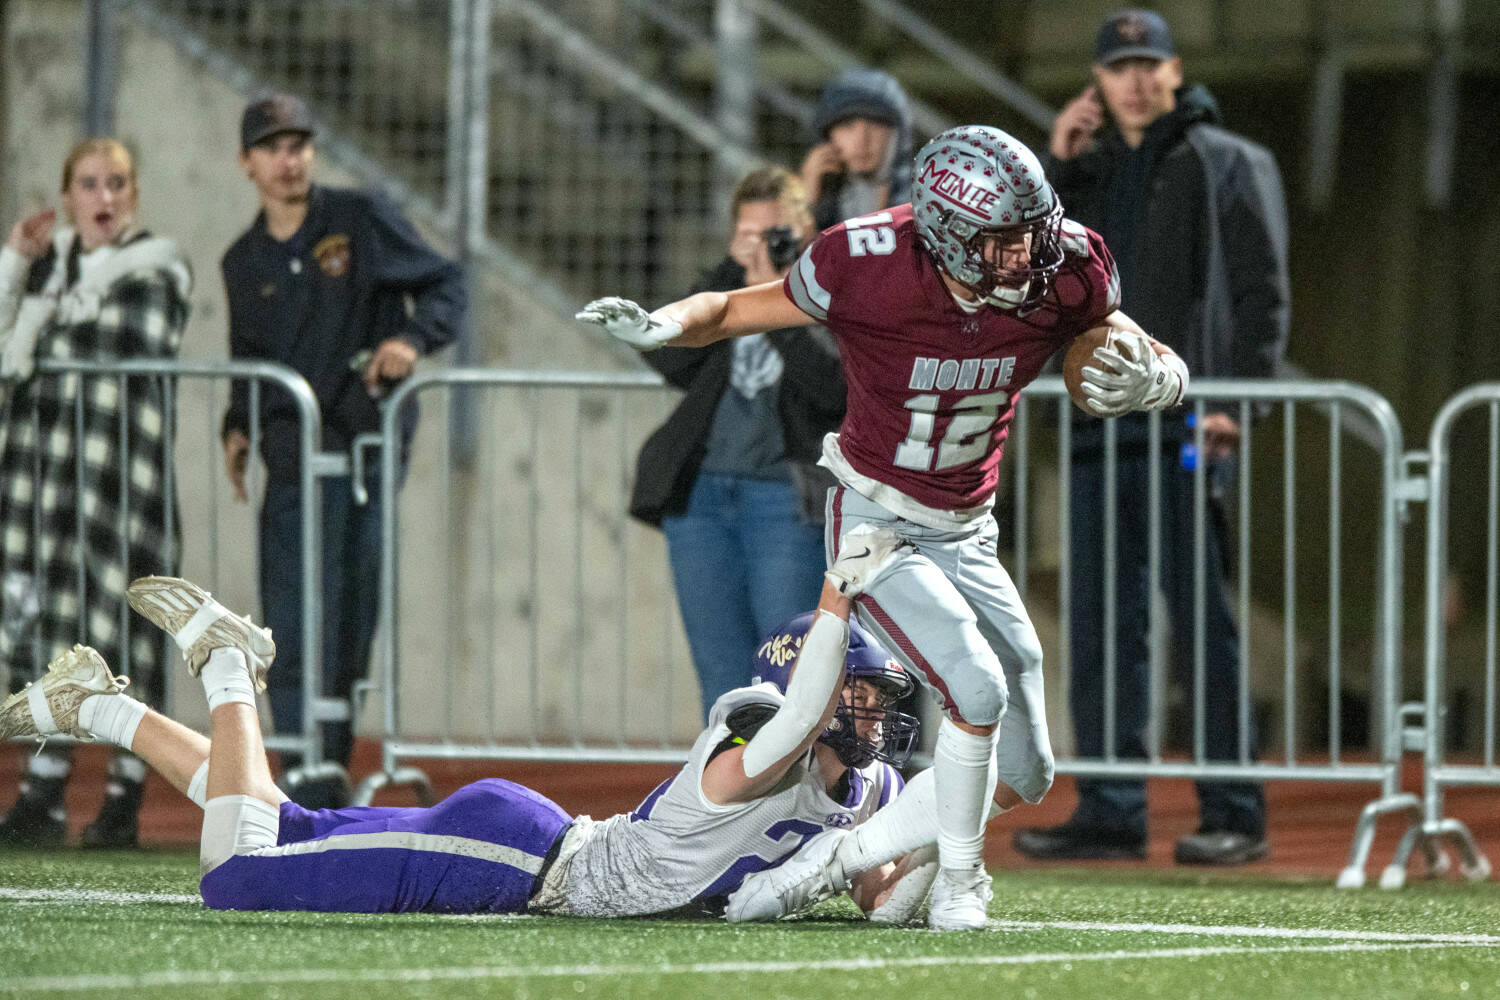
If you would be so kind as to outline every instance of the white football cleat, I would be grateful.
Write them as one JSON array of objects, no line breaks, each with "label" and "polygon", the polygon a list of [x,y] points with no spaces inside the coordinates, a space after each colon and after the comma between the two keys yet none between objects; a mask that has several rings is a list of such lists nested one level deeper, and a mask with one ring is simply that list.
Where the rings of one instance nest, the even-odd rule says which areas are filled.
[{"label": "white football cleat", "polygon": [[199,675],[213,648],[239,649],[244,654],[256,690],[266,690],[265,678],[276,652],[270,629],[254,625],[248,617],[233,614],[199,586],[181,578],[150,576],[137,579],[127,588],[127,598],[132,608],[169,634],[185,655],[190,673],[195,676]]},{"label": "white football cleat", "polygon": [[81,728],[78,719],[80,707],[85,699],[96,694],[120,694],[130,682],[128,677],[112,675],[101,655],[91,647],[76,644],[72,649],[53,660],[42,678],[9,697],[0,707],[0,740],[29,736],[44,737],[65,734],[83,740],[93,740],[93,734]]},{"label": "white football cleat", "polygon": [[889,528],[882,528],[870,523],[862,523],[849,531],[840,540],[839,554],[825,574],[828,581],[834,585],[842,595],[852,598],[862,592],[898,559],[898,554],[914,547]]},{"label": "white football cleat", "polygon": [[928,925],[932,930],[945,931],[982,929],[987,925],[987,906],[992,897],[991,878],[984,868],[958,869],[944,867],[939,869],[930,894]]},{"label": "white football cleat", "polygon": [[748,876],[728,899],[725,914],[727,922],[771,921],[790,916],[813,904],[832,897],[848,888],[842,865],[836,858],[837,848],[849,831],[831,828],[811,838],[780,866]]}]

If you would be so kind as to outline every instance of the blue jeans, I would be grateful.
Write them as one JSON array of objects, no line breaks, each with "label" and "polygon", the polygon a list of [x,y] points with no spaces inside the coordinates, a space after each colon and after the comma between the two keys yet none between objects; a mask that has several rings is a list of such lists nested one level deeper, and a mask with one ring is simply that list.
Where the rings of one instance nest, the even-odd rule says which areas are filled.
[{"label": "blue jeans", "polygon": [[[355,503],[348,477],[328,478],[322,484],[323,584],[322,692],[330,697],[348,698],[356,681],[366,675],[378,610],[378,586],[380,563],[380,496],[377,476],[369,477],[370,501],[362,506]],[[268,693],[275,729],[279,734],[302,731],[304,657],[302,648],[301,499],[297,482],[268,480],[260,521],[260,584],[265,623],[272,629],[277,647],[276,665],[268,674]],[[337,721],[323,727],[323,751],[326,759],[346,766],[352,749],[352,725]]]},{"label": "blue jeans", "polygon": [[[1145,758],[1149,704],[1149,617],[1152,598],[1148,559],[1150,461],[1147,446],[1121,444],[1117,464],[1116,686],[1115,753],[1122,759]],[[1094,452],[1074,458],[1071,496],[1072,600],[1070,705],[1079,757],[1098,759],[1104,756],[1103,649],[1104,526],[1105,494],[1102,456]],[[1239,639],[1224,589],[1224,538],[1210,498],[1205,535],[1205,759],[1212,761],[1239,760]],[[1193,524],[1194,474],[1180,467],[1175,442],[1165,446],[1161,462],[1161,585],[1171,618],[1173,663],[1191,693],[1194,613]],[[1079,778],[1077,819],[1092,825],[1145,833],[1146,791],[1142,780]],[[1201,829],[1264,835],[1265,817],[1263,786],[1245,782],[1197,782]],[[1251,761],[1257,758],[1257,739],[1252,717],[1248,737]]]},{"label": "blue jeans", "polygon": [[699,682],[704,718],[719,695],[750,682],[756,648],[763,637],[786,620],[817,605],[825,566],[823,529],[802,517],[794,484],[701,472],[694,484],[685,512],[662,519],[679,606]]}]

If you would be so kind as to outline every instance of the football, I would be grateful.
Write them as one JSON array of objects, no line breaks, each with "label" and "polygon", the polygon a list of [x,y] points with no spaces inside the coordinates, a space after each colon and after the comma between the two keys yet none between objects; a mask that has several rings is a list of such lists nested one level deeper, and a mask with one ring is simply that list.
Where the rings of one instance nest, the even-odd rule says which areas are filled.
[{"label": "football", "polygon": [[1082,370],[1085,365],[1107,368],[1104,364],[1093,357],[1094,349],[1108,344],[1112,328],[1107,326],[1099,326],[1091,329],[1075,338],[1066,350],[1063,363],[1063,377],[1070,396],[1077,407],[1093,415],[1084,405],[1081,387],[1083,379]]}]

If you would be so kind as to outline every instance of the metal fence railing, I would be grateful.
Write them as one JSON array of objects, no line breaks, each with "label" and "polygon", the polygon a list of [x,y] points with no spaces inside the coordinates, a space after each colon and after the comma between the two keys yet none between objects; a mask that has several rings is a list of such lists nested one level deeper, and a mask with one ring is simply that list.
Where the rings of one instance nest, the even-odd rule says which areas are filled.
[{"label": "metal fence railing", "polygon": [[[1468,828],[1459,820],[1444,815],[1444,790],[1456,786],[1500,786],[1500,765],[1497,761],[1497,607],[1500,603],[1500,382],[1476,384],[1453,397],[1442,407],[1431,429],[1426,457],[1429,487],[1424,588],[1424,693],[1421,730],[1425,738],[1421,820],[1410,825],[1382,879],[1382,885],[1394,888],[1404,884],[1409,853],[1420,843],[1430,860],[1440,856],[1440,844],[1455,847],[1463,877],[1478,882],[1490,876],[1490,862],[1480,853]],[[1449,637],[1455,626],[1451,545],[1456,543],[1482,554],[1483,595],[1480,633],[1460,650]],[[1479,735],[1477,752],[1459,760],[1449,751],[1455,735],[1452,716],[1457,705],[1472,706],[1477,699],[1479,719],[1465,728]],[[1468,465],[1484,472],[1484,488],[1465,492],[1466,497],[1485,496],[1483,506],[1466,505],[1455,523],[1451,499],[1453,478]],[[1468,464],[1455,457],[1455,429],[1464,417],[1477,413],[1487,417],[1484,435],[1467,452]],[[1471,691],[1478,688],[1478,698],[1464,697],[1454,681],[1462,666]]]},{"label": "metal fence railing", "polygon": [[[384,783],[423,778],[407,764],[418,758],[680,760],[699,724],[659,537],[625,515],[634,450],[666,411],[670,396],[654,377],[450,369],[423,373],[396,392],[386,413],[385,441],[398,432],[396,408],[417,395],[482,394],[483,429],[472,465],[439,472],[445,509],[416,511],[387,495],[379,666],[384,771],[361,787],[365,799]],[[1200,418],[1208,406],[1232,412],[1245,428],[1239,474],[1227,503],[1240,556],[1232,586],[1239,621],[1273,620],[1272,632],[1245,628],[1241,645],[1239,718],[1269,722],[1261,747],[1242,745],[1237,760],[1209,760],[1205,750],[1203,643],[1197,642],[1182,699],[1188,722],[1176,736],[1169,724],[1164,620],[1154,619],[1149,754],[1144,761],[1059,754],[1059,772],[1088,775],[1362,782],[1378,789],[1357,830],[1354,857],[1363,868],[1376,816],[1417,807],[1400,789],[1398,724],[1402,510],[1406,502],[1400,429],[1383,398],[1350,383],[1204,380],[1194,383],[1190,407]],[[1068,629],[1068,478],[1072,418],[1061,380],[1050,376],[1027,388],[1012,434],[1000,511],[1015,533],[1000,551],[1027,597]],[[1344,697],[1369,699],[1371,725],[1357,737],[1345,732]],[[1348,410],[1360,410],[1377,447],[1346,448],[1343,428]],[[1210,476],[1198,466],[1195,535],[1205,531]],[[1160,574],[1160,517],[1152,525],[1153,574]],[[1054,640],[1062,681],[1066,691],[1066,643]],[[1058,588],[1050,596],[1038,581],[1055,570]],[[1152,440],[1162,441],[1164,417],[1152,416]],[[1211,585],[1199,568],[1197,608]],[[1106,423],[1106,448],[1118,446]],[[407,590],[427,587],[415,603]]]},{"label": "metal fence railing", "polygon": [[[1372,783],[1378,791],[1357,822],[1348,870],[1364,868],[1379,815],[1416,810],[1416,799],[1400,790],[1399,704],[1403,510],[1406,502],[1401,431],[1388,402],[1364,387],[1339,382],[1198,379],[1193,382],[1186,407],[1195,430],[1180,447],[1203,455],[1202,420],[1211,408],[1235,417],[1243,433],[1231,480],[1218,480],[1204,463],[1177,454],[1162,415],[1151,415],[1146,453],[1151,456],[1147,569],[1155,591],[1160,589],[1163,546],[1194,546],[1190,662],[1176,664],[1184,682],[1173,691],[1168,652],[1170,631],[1188,623],[1166,621],[1161,600],[1151,608],[1147,760],[1122,760],[1113,753],[1120,664],[1113,640],[1118,608],[1111,540],[1120,529],[1112,502],[1102,510],[1104,546],[1104,755],[1090,759],[1059,753],[1058,772],[1101,777],[1189,777],[1199,780],[1307,780]],[[1007,459],[1014,477],[1014,569],[1024,594],[1028,589],[1031,482],[1037,474],[1030,439],[1040,398],[1054,399],[1059,415],[1046,425],[1053,431],[1059,483],[1069,482],[1073,419],[1060,378],[1040,379],[1026,390]],[[1237,760],[1209,759],[1205,604],[1209,589],[1229,586],[1238,634]],[[1180,460],[1193,469],[1193,525],[1190,537],[1169,538],[1163,530],[1160,463]],[[1070,633],[1069,492],[1059,486],[1056,501],[1058,645],[1064,678],[1071,669],[1065,637]],[[1221,581],[1206,578],[1204,552],[1211,491],[1217,490],[1226,519],[1223,532],[1235,554],[1233,576]],[[1345,730],[1344,700],[1352,696],[1369,704],[1369,723],[1356,742]],[[1112,421],[1103,428],[1103,479],[1113,482],[1121,444]],[[1345,428],[1352,413],[1372,432],[1359,448],[1347,448]],[[1180,720],[1175,750],[1163,746],[1174,716]],[[1256,722],[1261,730],[1258,749],[1245,736]]]},{"label": "metal fence railing", "polygon": [[414,758],[679,761],[701,726],[693,672],[681,633],[661,536],[626,514],[636,451],[647,433],[664,419],[675,396],[655,375],[515,372],[477,369],[444,369],[420,373],[394,392],[385,409],[384,442],[397,440],[400,409],[421,397],[429,412],[449,412],[455,396],[475,395],[480,426],[470,462],[455,464],[440,421],[433,420],[419,451],[437,459],[424,472],[429,490],[396,494],[393,448],[381,447],[385,512],[380,621],[374,683],[380,688],[383,772],[366,779],[356,799],[363,802],[386,782],[426,782],[402,762]]},{"label": "metal fence railing", "polygon": [[[1410,852],[1421,846],[1431,871],[1446,870],[1445,845],[1456,847],[1464,876],[1484,879],[1490,869],[1463,824],[1443,816],[1443,791],[1451,786],[1497,785],[1497,609],[1500,594],[1500,384],[1479,385],[1452,399],[1437,417],[1425,455],[1404,455],[1401,431],[1386,401],[1365,388],[1341,382],[1197,380],[1187,404],[1199,427],[1209,409],[1235,415],[1244,429],[1236,477],[1216,497],[1238,557],[1226,581],[1206,580],[1201,555],[1211,491],[1226,484],[1195,464],[1192,539],[1163,537],[1157,496],[1148,497],[1150,573],[1159,580],[1163,545],[1193,545],[1198,618],[1209,586],[1228,585],[1241,634],[1237,717],[1262,724],[1259,746],[1243,741],[1236,759],[1210,759],[1205,749],[1205,646],[1194,642],[1174,694],[1166,653],[1169,622],[1152,609],[1148,751],[1143,759],[1068,754],[1065,727],[1058,728],[1059,772],[1082,775],[1369,783],[1377,792],[1360,816],[1340,886],[1362,886],[1377,818],[1399,812],[1411,822],[1381,885],[1400,886]],[[376,663],[382,767],[359,787],[364,802],[385,783],[426,781],[412,763],[425,758],[580,760],[658,762],[681,760],[701,721],[661,537],[626,514],[636,451],[676,398],[655,376],[448,368],[420,372],[391,395],[381,431],[354,449],[352,483],[368,460],[382,463],[382,574]],[[183,524],[182,570],[237,606],[254,607],[253,511],[225,503],[217,421],[230,380],[248,380],[254,427],[269,386],[295,399],[302,425],[304,510],[315,510],[324,478],[351,475],[349,456],[320,452],[318,408],[305,382],[283,366],[260,363],[43,361],[37,379],[87,379],[126,409],[140,379],[153,379],[167,401],[168,468],[159,471]],[[1060,378],[1044,377],[1028,388],[1016,411],[996,513],[1009,529],[999,548],[1041,627],[1056,673],[1048,695],[1059,717],[1068,675],[1070,471],[1077,430]],[[1402,534],[1407,506],[1428,498],[1423,703],[1402,706]],[[460,395],[474,395],[480,430],[472,451],[447,447],[451,426],[431,417],[421,425],[407,486],[396,469],[402,410],[423,397],[431,414],[454,412]],[[351,705],[325,697],[308,671],[304,732],[275,734],[268,745],[302,753],[310,770],[321,769],[320,723],[350,717]],[[304,643],[315,664],[322,636],[318,518],[303,519]],[[1483,566],[1482,635],[1458,634],[1447,585],[1455,566]],[[1484,530],[1467,506],[1458,539],[1449,502],[1454,478],[1483,472]],[[1152,414],[1146,453],[1171,462],[1176,446],[1201,445],[1200,431],[1173,439],[1168,416]],[[1400,788],[1401,754],[1419,737],[1426,754],[1422,796]],[[1488,412],[1487,435],[1459,439],[1454,430],[1474,409]],[[1102,438],[1107,479],[1122,445],[1114,422],[1105,422]],[[1346,700],[1368,701],[1369,727],[1349,732]],[[1120,529],[1107,502],[1099,512],[1106,538]],[[1356,412],[1364,431],[1351,447],[1344,429]],[[1106,587],[1103,629],[1118,612]],[[1427,460],[1426,478],[1407,469]],[[127,450],[116,476],[134,464]]]},{"label": "metal fence railing", "polygon": [[[299,415],[301,452],[312,459],[301,464],[302,510],[317,511],[322,477],[347,473],[347,457],[320,453],[321,419],[313,391],[299,374],[280,364],[257,362],[194,363],[173,360],[69,361],[40,360],[35,384],[78,379],[76,389],[49,395],[73,400],[57,426],[85,427],[85,408],[105,402],[120,414],[133,410],[133,392],[154,391],[163,402],[164,467],[138,468],[147,459],[132,453],[132,439],[123,420],[113,468],[102,468],[79,439],[49,441],[48,448],[72,455],[71,497],[86,495],[86,478],[121,497],[113,538],[121,555],[121,586],[136,574],[127,560],[131,530],[128,482],[131,478],[160,481],[167,525],[181,524],[181,551],[177,551],[175,533],[167,530],[163,563],[213,590],[234,607],[256,606],[255,506],[260,494],[259,461],[252,461],[248,486],[253,504],[240,510],[228,502],[219,443],[220,420],[232,381],[248,382],[251,450],[258,455],[264,394],[273,388],[291,399]],[[319,774],[333,765],[324,764],[319,722],[349,717],[349,704],[324,697],[316,670],[304,672],[304,724],[302,730],[268,735],[267,747],[299,753],[304,763],[292,779]],[[321,523],[317,517],[302,518],[303,644],[309,663],[321,662]],[[108,536],[110,529],[101,524],[89,524],[72,502],[63,498],[49,511],[49,520],[60,529],[80,533],[73,588],[75,606],[87,609],[89,589],[82,533]],[[29,679],[41,676],[50,653],[35,642],[37,623],[26,624],[9,670]],[[170,711],[178,712],[173,702],[176,652],[164,641],[152,670],[161,671]],[[125,641],[113,670],[126,674],[144,665],[131,663],[131,642]],[[90,643],[90,614],[79,613],[81,632],[73,641]],[[38,420],[35,403],[28,413],[11,410],[17,422]],[[34,574],[33,586],[48,586],[41,574]],[[121,621],[118,630],[128,636],[128,622]]]}]

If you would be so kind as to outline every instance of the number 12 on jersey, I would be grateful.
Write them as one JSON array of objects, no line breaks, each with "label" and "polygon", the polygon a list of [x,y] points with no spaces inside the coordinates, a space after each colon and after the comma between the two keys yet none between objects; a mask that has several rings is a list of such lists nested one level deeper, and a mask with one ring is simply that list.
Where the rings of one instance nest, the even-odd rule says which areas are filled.
[{"label": "number 12 on jersey", "polygon": [[935,450],[931,443],[936,425],[936,415],[940,397],[936,394],[922,394],[909,398],[903,405],[912,413],[907,437],[897,447],[893,462],[897,467],[922,471],[938,471],[969,463],[983,457],[990,447],[990,435],[1008,398],[1008,393],[1001,391],[966,397],[953,413]]},{"label": "number 12 on jersey", "polygon": [[896,233],[890,224],[893,218],[890,212],[881,212],[872,215],[850,219],[844,223],[849,244],[849,253],[851,257],[860,257],[868,255],[882,256],[891,254],[896,249]]}]

